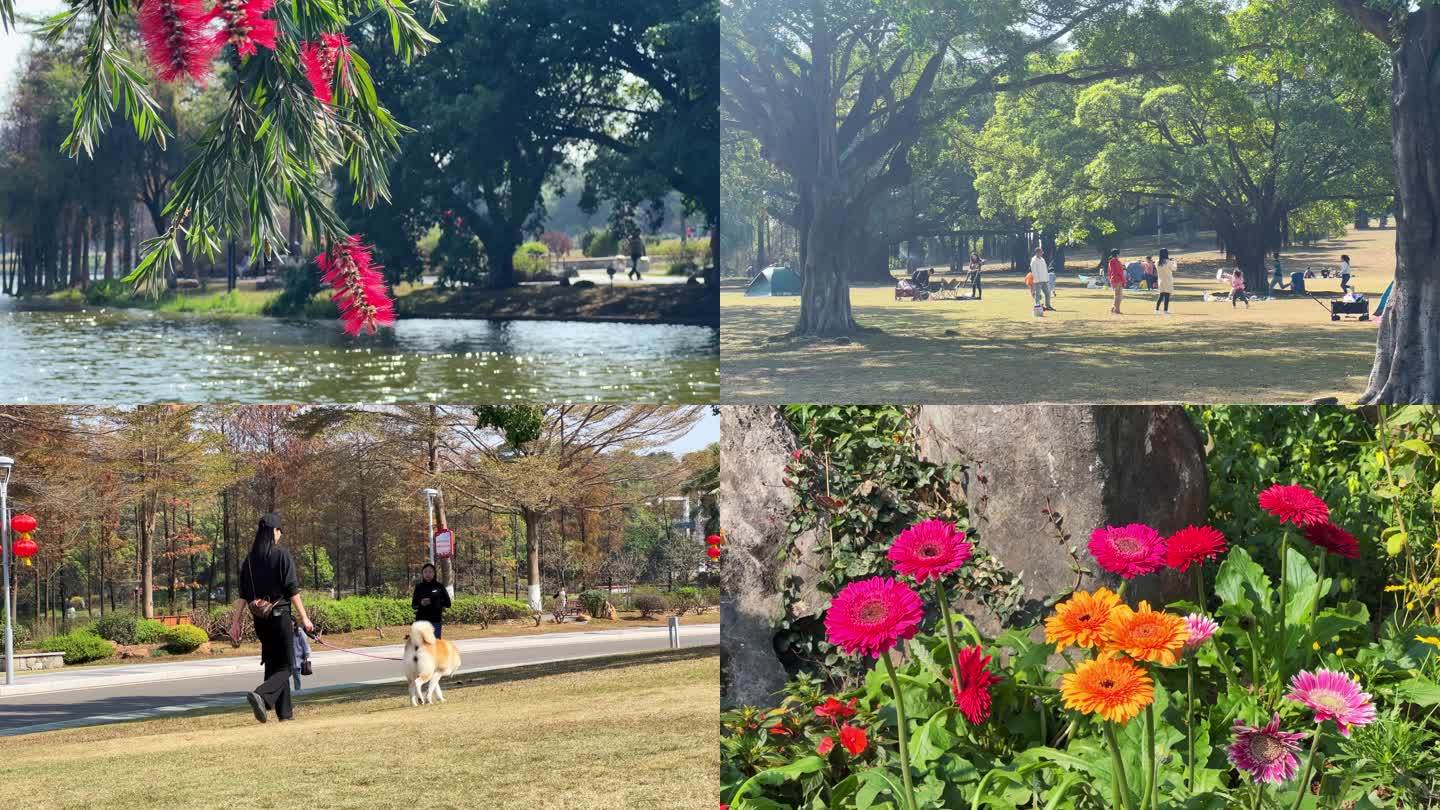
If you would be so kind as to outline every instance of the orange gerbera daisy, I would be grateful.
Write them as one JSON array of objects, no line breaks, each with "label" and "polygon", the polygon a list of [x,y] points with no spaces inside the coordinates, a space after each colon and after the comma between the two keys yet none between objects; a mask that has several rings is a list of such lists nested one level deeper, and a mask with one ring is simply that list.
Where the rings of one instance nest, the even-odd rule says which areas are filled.
[{"label": "orange gerbera daisy", "polygon": [[1138,611],[1122,604],[1111,612],[1102,632],[1104,649],[1111,652],[1123,652],[1136,660],[1157,662],[1163,665],[1173,665],[1178,659],[1177,652],[1184,646],[1189,634],[1183,617],[1152,610],[1148,602],[1141,600]]},{"label": "orange gerbera daisy", "polygon": [[1072,645],[1084,648],[1098,647],[1102,641],[1102,631],[1113,609],[1120,604],[1119,595],[1103,587],[1092,593],[1077,590],[1068,600],[1057,605],[1054,613],[1045,623],[1045,641],[1056,645],[1057,650]]},{"label": "orange gerbera daisy", "polygon": [[1066,673],[1062,678],[1061,693],[1067,708],[1090,714],[1097,714],[1106,720],[1123,724],[1138,714],[1142,708],[1152,703],[1154,698],[1153,682],[1145,670],[1130,660],[1114,656],[1103,655],[1098,658],[1082,662],[1074,672]]}]

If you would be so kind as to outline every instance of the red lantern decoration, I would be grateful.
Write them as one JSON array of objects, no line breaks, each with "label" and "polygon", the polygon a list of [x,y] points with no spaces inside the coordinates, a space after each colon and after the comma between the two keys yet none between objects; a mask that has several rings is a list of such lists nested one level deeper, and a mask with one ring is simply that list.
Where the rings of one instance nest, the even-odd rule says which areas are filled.
[{"label": "red lantern decoration", "polygon": [[721,555],[721,549],[717,546],[712,545],[707,547],[707,555],[712,559],[718,559]]},{"label": "red lantern decoration", "polygon": [[11,520],[11,529],[18,534],[27,534],[34,531],[37,527],[37,521],[32,515],[21,513],[13,516]]},{"label": "red lantern decoration", "polygon": [[706,544],[713,547],[721,545],[723,538],[718,534],[712,534],[706,537]]},{"label": "red lantern decoration", "polygon": [[12,544],[12,552],[18,557],[24,560],[25,566],[30,566],[31,562],[29,558],[38,552],[38,545],[32,540],[28,532],[20,534],[18,539]]}]

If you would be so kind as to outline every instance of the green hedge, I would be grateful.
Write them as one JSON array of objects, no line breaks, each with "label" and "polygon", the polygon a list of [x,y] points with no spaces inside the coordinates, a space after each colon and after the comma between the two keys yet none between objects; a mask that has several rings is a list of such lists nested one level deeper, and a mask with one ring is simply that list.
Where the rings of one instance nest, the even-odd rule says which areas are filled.
[{"label": "green hedge", "polygon": [[204,629],[191,624],[184,624],[166,628],[163,635],[165,645],[170,651],[178,653],[186,653],[194,650],[203,644],[209,641],[209,635]]},{"label": "green hedge", "polygon": [[38,646],[43,652],[64,652],[64,661],[67,666],[110,657],[115,652],[115,646],[111,642],[89,632],[77,632],[53,636]]},{"label": "green hedge", "polygon": [[141,619],[136,622],[135,629],[135,644],[155,644],[163,641],[166,628],[164,624],[157,620],[151,619]]},{"label": "green hedge", "polygon": [[92,625],[95,634],[116,644],[129,645],[140,643],[137,639],[137,631],[138,619],[135,614],[126,612],[111,612],[99,618]]},{"label": "green hedge", "polygon": [[[363,597],[347,597],[339,600],[321,599],[306,602],[306,607],[311,619],[324,633],[341,633],[372,628],[378,624],[388,626],[411,624],[416,618],[409,598]],[[524,602],[503,597],[483,596],[459,596],[454,599],[452,606],[446,613],[446,620],[454,623],[481,624],[527,616],[529,612]]]},{"label": "green hedge", "polygon": [[632,599],[634,609],[639,611],[643,617],[650,618],[657,614],[666,612],[670,607],[670,599],[658,593],[641,593]]}]

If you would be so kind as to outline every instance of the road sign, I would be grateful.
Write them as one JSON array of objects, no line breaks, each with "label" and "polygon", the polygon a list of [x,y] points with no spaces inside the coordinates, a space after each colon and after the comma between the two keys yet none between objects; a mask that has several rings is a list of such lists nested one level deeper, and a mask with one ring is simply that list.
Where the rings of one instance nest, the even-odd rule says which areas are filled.
[{"label": "road sign", "polygon": [[435,533],[434,538],[435,557],[439,558],[449,558],[453,555],[454,541],[453,532],[448,529],[443,529]]}]

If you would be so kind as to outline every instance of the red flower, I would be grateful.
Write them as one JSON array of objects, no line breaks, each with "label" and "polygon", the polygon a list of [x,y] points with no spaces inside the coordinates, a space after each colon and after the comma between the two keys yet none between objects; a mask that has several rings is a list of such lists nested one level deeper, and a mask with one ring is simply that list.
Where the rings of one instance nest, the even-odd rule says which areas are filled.
[{"label": "red flower", "polygon": [[1306,537],[1313,544],[1325,550],[1338,556],[1355,559],[1360,558],[1360,551],[1357,539],[1346,530],[1327,521],[1323,523],[1305,526],[1303,530]]},{"label": "red flower", "polygon": [[845,719],[855,715],[857,699],[853,698],[844,704],[834,697],[828,697],[824,702],[815,707],[815,715],[832,720]]},{"label": "red flower", "polygon": [[333,102],[333,87],[336,67],[348,63],[348,49],[350,42],[344,34],[322,34],[320,41],[303,43],[300,48],[301,61],[316,98],[327,104]]},{"label": "red flower", "polygon": [[392,326],[395,321],[392,303],[387,293],[383,276],[378,265],[374,265],[369,247],[361,243],[359,235],[352,235],[334,244],[328,252],[316,258],[316,262],[323,273],[323,281],[337,291],[331,296],[339,308],[346,333],[354,337],[364,329],[374,334],[380,326]]},{"label": "red flower", "polygon": [[868,745],[868,738],[865,729],[847,724],[840,729],[840,741],[843,747],[853,756],[857,756],[865,751]]},{"label": "red flower", "polygon": [[1329,521],[1329,508],[1311,489],[1295,485],[1273,485],[1259,494],[1258,499],[1260,507],[1274,516],[1282,523],[1289,522],[1301,527]]},{"label": "red flower", "polygon": [[1212,560],[1226,550],[1226,540],[1221,532],[1209,526],[1189,526],[1180,530],[1165,541],[1165,565],[1182,572],[1193,564],[1199,564],[1206,560]]},{"label": "red flower", "polygon": [[206,29],[209,17],[201,0],[150,0],[142,5],[138,13],[139,30],[146,47],[148,57],[161,81],[170,82],[184,76],[202,84],[210,75],[211,63],[220,47]]},{"label": "red flower", "polygon": [[717,546],[707,546],[706,555],[712,559],[718,559],[721,555],[721,549]]},{"label": "red flower", "polygon": [[827,735],[817,746],[817,752],[821,757],[828,755],[833,748],[835,742],[833,738]]},{"label": "red flower", "polygon": [[952,673],[952,684],[956,705],[971,723],[979,725],[989,718],[991,706],[990,687],[1002,679],[985,669],[992,657],[984,655],[981,646],[962,647],[957,653],[956,665]]},{"label": "red flower", "polygon": [[265,18],[264,14],[274,6],[276,0],[221,0],[208,16],[222,21],[224,27],[214,35],[217,50],[228,44],[234,44],[238,53],[243,56],[254,56],[257,52],[257,45],[273,50],[276,44],[277,26],[274,20]]},{"label": "red flower", "polygon": [[776,723],[776,724],[768,728],[769,733],[779,736],[788,736],[792,733],[781,723]]}]

